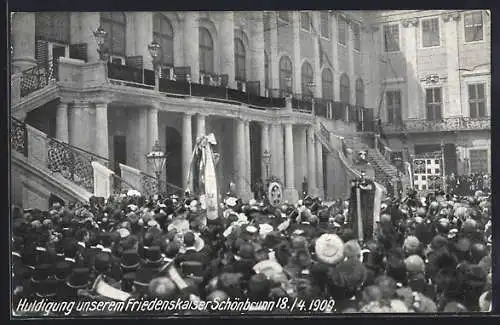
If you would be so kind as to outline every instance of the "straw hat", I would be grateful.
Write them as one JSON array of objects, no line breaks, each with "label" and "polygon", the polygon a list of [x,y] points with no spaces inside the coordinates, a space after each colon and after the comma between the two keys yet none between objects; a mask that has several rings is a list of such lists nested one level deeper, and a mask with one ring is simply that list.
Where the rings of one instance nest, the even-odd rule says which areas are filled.
[{"label": "straw hat", "polygon": [[344,244],[341,238],[334,234],[323,234],[316,240],[315,247],[315,252],[318,259],[323,262],[327,264],[335,264],[342,260],[344,256]]}]

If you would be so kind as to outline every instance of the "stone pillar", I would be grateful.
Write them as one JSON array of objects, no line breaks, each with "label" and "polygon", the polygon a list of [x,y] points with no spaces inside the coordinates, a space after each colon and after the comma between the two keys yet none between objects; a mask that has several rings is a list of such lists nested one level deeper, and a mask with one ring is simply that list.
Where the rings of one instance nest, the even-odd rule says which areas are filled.
[{"label": "stone pillar", "polygon": [[323,197],[324,197],[325,193],[324,194],[323,177],[323,149],[322,144],[320,141],[316,141],[316,178],[317,176],[316,182],[318,190],[318,196]]},{"label": "stone pillar", "polygon": [[403,120],[410,118],[418,118],[419,106],[419,79],[417,71],[417,45],[418,19],[403,20],[402,25],[404,28],[403,32],[404,38],[406,63],[407,95],[408,100],[406,109],[403,110]]},{"label": "stone pillar", "polygon": [[235,60],[234,35],[234,15],[233,11],[225,11],[221,13],[220,30],[220,37],[219,39],[221,52],[220,59],[220,73],[228,75],[228,88],[236,88],[235,77]]},{"label": "stone pillar", "polygon": [[458,116],[462,115],[460,92],[460,79],[458,49],[458,44],[459,40],[458,33],[458,21],[460,18],[460,13],[451,13],[443,16],[444,24],[447,62],[447,83],[448,105],[443,105],[447,110],[442,112],[444,118]]},{"label": "stone pillar", "polygon": [[250,25],[250,49],[247,50],[251,51],[250,53],[250,65],[251,69],[249,73],[252,80],[250,81],[260,81],[260,92],[261,96],[264,96],[265,88],[265,66],[264,39],[263,11],[257,11],[249,13],[253,19]]},{"label": "stone pillar", "polygon": [[89,103],[85,101],[75,101],[72,106],[70,112],[71,116],[70,121],[70,144],[74,146],[88,151],[92,151],[92,147],[90,143],[92,131],[88,129],[90,124]]},{"label": "stone pillar", "polygon": [[188,184],[192,184],[188,178],[191,162],[193,145],[192,140],[192,113],[183,113],[182,137],[182,151],[183,173],[183,188],[191,190],[188,186]]},{"label": "stone pillar", "polygon": [[295,163],[296,169],[296,175],[297,177],[296,182],[297,190],[301,193],[299,193],[302,198],[302,184],[304,180],[304,176],[306,179],[308,176],[308,169],[307,146],[307,139],[306,128],[303,126],[299,126],[296,131],[295,135],[297,139],[297,144],[294,148],[295,157],[297,158]]},{"label": "stone pillar", "polygon": [[81,12],[80,15],[81,28],[80,41],[82,43],[87,43],[87,59],[89,63],[97,62],[99,59],[99,55],[97,51],[97,44],[93,33],[100,25],[100,12]]},{"label": "stone pillar", "polygon": [[[349,20],[345,20],[347,21],[347,42],[348,64],[348,72],[350,87],[350,104],[355,105],[356,103],[356,81],[357,77],[355,73],[354,62],[354,34],[352,29],[352,25]],[[349,117],[350,120],[355,117]]]},{"label": "stone pillar", "polygon": [[244,124],[244,128],[245,134],[244,133],[245,141],[245,172],[247,197],[245,198],[249,199],[253,197],[251,189],[251,158],[252,160],[250,146],[251,146],[250,137],[250,132],[249,121],[245,120]]},{"label": "stone pillar", "polygon": [[281,124],[272,124],[271,136],[272,142],[272,149],[271,164],[272,176],[278,177],[282,181],[284,181],[284,161],[283,138],[283,129]]},{"label": "stone pillar", "polygon": [[196,119],[197,124],[196,133],[196,139],[197,139],[206,135],[206,115],[202,114],[197,114]]},{"label": "stone pillar", "polygon": [[309,190],[309,194],[313,196],[317,196],[316,173],[316,166],[315,139],[315,133],[313,128],[309,127],[307,130],[307,146],[308,168],[308,176],[307,178]]},{"label": "stone pillar", "polygon": [[11,32],[13,51],[13,58],[12,62],[13,66],[13,73],[20,72],[36,66],[35,53],[35,12],[17,12],[13,14],[12,23],[12,34]]},{"label": "stone pillar", "polygon": [[272,175],[271,164],[269,164],[267,172],[266,170],[266,165],[263,158],[266,150],[269,153],[271,153],[269,138],[269,124],[265,122],[264,121],[261,125],[261,149],[262,173],[261,178],[264,180],[268,178],[268,177]]},{"label": "stone pillar", "polygon": [[270,22],[270,45],[269,62],[270,78],[269,82],[272,89],[279,89],[279,55],[278,42],[277,19],[277,15],[275,11],[269,12]]},{"label": "stone pillar", "polygon": [[199,16],[198,12],[193,11],[184,13],[184,59],[185,65],[191,67],[191,79],[196,83],[199,79],[199,21],[198,23]]},{"label": "stone pillar", "polygon": [[107,158],[109,157],[109,145],[108,122],[108,102],[95,102],[96,118],[96,134],[95,143],[96,153],[100,156]]},{"label": "stone pillar", "polygon": [[245,195],[246,188],[245,179],[245,171],[246,165],[245,158],[246,154],[245,145],[245,127],[243,119],[236,119],[236,139],[235,154],[234,158],[235,162],[236,186],[237,194],[241,196]]},{"label": "stone pillar", "polygon": [[68,103],[62,101],[58,104],[57,108],[56,125],[56,138],[60,141],[67,143],[69,142],[69,127],[68,122],[69,124],[68,111]]},{"label": "stone pillar", "polygon": [[313,64],[314,74],[314,78],[313,80],[315,84],[313,95],[317,98],[322,98],[322,80],[320,60],[320,49],[319,47],[321,26],[320,25],[320,12],[318,11],[311,12],[311,16],[313,23],[314,28],[313,31],[316,31],[313,38],[314,60],[314,66]]},{"label": "stone pillar", "polygon": [[295,187],[294,170],[294,159],[293,136],[293,131],[291,123],[285,123],[285,167],[285,180],[284,199],[291,203],[295,203],[298,199],[298,193]]},{"label": "stone pillar", "polygon": [[[156,141],[159,141],[158,124],[158,107],[154,105],[148,108],[147,113],[148,136],[148,147],[146,153],[148,153],[152,151]],[[150,175],[154,175],[154,171],[155,172],[151,163],[147,163],[147,170]],[[164,148],[161,149],[164,151]]]},{"label": "stone pillar", "polygon": [[302,90],[301,69],[301,62],[300,39],[300,11],[291,11],[292,21],[293,58],[293,82],[292,80],[293,86],[293,93],[297,94],[301,94]]},{"label": "stone pillar", "polygon": [[330,16],[332,20],[331,22],[332,34],[331,32],[332,41],[332,57],[333,73],[333,77],[334,99],[338,101],[340,97],[340,80],[338,54],[338,16],[335,14]]},{"label": "stone pillar", "polygon": [[135,20],[134,28],[135,32],[135,48],[134,55],[141,56],[143,57],[143,63],[144,69],[153,70],[152,58],[149,52],[148,46],[152,43],[153,39],[153,12],[135,12],[133,13]]}]

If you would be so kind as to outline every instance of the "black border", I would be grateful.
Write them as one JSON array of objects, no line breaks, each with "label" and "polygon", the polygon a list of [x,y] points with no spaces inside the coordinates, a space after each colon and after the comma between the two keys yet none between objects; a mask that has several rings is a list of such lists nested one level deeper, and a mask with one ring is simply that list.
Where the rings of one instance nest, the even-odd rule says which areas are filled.
[{"label": "black border", "polygon": [[[496,110],[500,105],[496,91],[500,91],[497,64],[500,64],[500,25],[499,20],[500,14],[496,14],[496,8],[500,6],[500,2],[483,0],[447,1],[426,0],[414,1],[402,1],[380,0],[376,1],[352,0],[343,1],[323,0],[296,1],[284,0],[255,0],[243,2],[225,0],[209,1],[188,1],[150,0],[131,1],[95,0],[3,0],[2,10],[4,14],[0,16],[0,26],[4,32],[0,33],[1,49],[6,49],[0,52],[0,65],[3,69],[5,78],[0,78],[0,85],[3,92],[3,115],[0,119],[0,131],[8,133],[3,135],[1,145],[3,152],[0,156],[0,161],[5,172],[4,191],[0,199],[8,201],[2,204],[4,211],[1,221],[6,235],[2,236],[5,257],[10,259],[10,226],[9,222],[10,210],[10,168],[8,131],[10,118],[9,99],[10,75],[8,57],[9,28],[9,11],[111,11],[115,10],[128,11],[149,11],[153,10],[174,11],[199,10],[262,10],[335,9],[349,10],[420,9],[491,9],[491,112],[492,122],[496,119]],[[232,320],[240,322],[282,321],[291,322],[309,320],[315,323],[364,321],[371,323],[408,320],[423,321],[443,321],[447,319],[455,323],[463,320],[468,322],[480,320],[498,321],[500,314],[500,258],[494,247],[492,257],[493,263],[493,290],[496,294],[493,298],[494,314],[462,315],[453,316],[449,315],[415,315],[407,314],[397,315],[343,316],[277,316],[273,315],[258,317],[183,317],[181,321],[198,322]],[[493,122],[492,125],[491,151],[492,155],[492,188],[500,188],[500,180],[494,168],[500,162],[498,158],[497,131]],[[3,314],[10,320],[10,273],[8,267],[1,270],[7,274],[2,275],[3,292],[5,296],[2,305],[7,308]],[[493,216],[493,246],[500,247],[500,221],[495,221]],[[141,319],[175,322],[181,318],[158,319],[147,316]],[[500,210],[493,198],[493,215]],[[105,320],[123,321],[125,317],[112,317]],[[71,321],[80,321],[85,318],[72,318]]]}]

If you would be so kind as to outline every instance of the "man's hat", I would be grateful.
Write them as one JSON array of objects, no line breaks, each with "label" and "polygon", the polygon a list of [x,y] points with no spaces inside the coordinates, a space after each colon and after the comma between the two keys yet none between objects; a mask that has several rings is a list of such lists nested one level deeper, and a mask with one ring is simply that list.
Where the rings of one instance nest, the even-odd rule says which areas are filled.
[{"label": "man's hat", "polygon": [[90,269],[86,268],[74,268],[66,283],[69,287],[76,289],[80,289],[84,288],[88,286],[90,281]]},{"label": "man's hat", "polygon": [[36,296],[39,297],[43,298],[52,297],[56,295],[57,281],[52,279],[46,279],[36,284],[35,289],[36,287]]},{"label": "man's hat", "polygon": [[168,298],[172,298],[175,294],[177,290],[176,286],[172,280],[167,277],[160,277],[154,279],[149,283],[148,292],[150,297],[156,297],[165,299]]},{"label": "man's hat", "polygon": [[54,273],[56,279],[59,280],[66,280],[67,278],[71,273],[73,264],[67,261],[63,261],[56,263]]},{"label": "man's hat", "polygon": [[318,259],[323,262],[327,264],[335,264],[339,262],[343,257],[344,243],[340,237],[334,234],[323,234],[316,240],[315,247],[315,252]]},{"label": "man's hat", "polygon": [[110,269],[111,265],[111,257],[109,253],[102,252],[95,255],[94,266],[95,270],[98,272],[102,273],[106,272]]},{"label": "man's hat", "polygon": [[134,250],[127,250],[122,253],[120,265],[123,270],[126,271],[136,270],[140,265],[140,257],[136,251]]},{"label": "man's hat", "polygon": [[54,270],[53,265],[49,264],[41,264],[37,266],[36,266],[32,277],[32,281],[36,282],[40,282],[45,280],[52,276],[54,274]]},{"label": "man's hat", "polygon": [[158,246],[152,246],[145,249],[145,260],[147,264],[161,264],[163,261],[163,257],[161,252],[161,248]]}]

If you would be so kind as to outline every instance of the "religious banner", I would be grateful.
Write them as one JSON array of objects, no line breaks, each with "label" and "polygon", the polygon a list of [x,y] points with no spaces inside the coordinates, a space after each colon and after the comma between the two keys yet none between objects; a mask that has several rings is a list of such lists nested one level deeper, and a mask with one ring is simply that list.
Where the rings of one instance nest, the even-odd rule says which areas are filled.
[{"label": "religious banner", "polygon": [[268,198],[271,205],[275,207],[280,205],[282,201],[282,189],[281,185],[277,182],[271,182],[268,187]]}]

